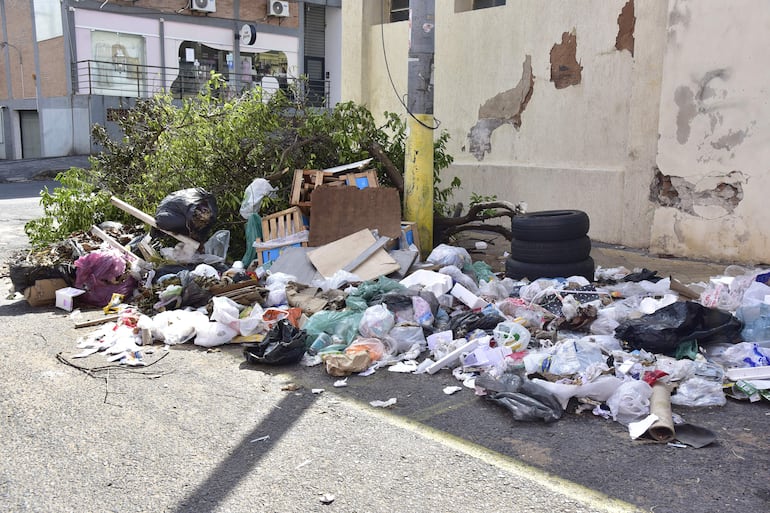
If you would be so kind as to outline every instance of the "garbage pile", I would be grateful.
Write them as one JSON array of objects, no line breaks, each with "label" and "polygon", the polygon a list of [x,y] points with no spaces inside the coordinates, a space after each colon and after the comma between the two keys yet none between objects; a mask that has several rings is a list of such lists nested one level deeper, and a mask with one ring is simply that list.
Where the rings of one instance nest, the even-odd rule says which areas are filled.
[{"label": "garbage pile", "polygon": [[[104,322],[78,341],[79,359],[103,352],[109,360],[131,366],[143,366],[143,351],[154,344],[176,345],[190,343],[206,348],[241,343],[245,360],[252,364],[321,366],[331,377],[364,376],[380,370],[401,373],[452,373],[459,385],[444,390],[448,395],[466,389],[508,411],[515,421],[555,422],[568,412],[588,412],[626,425],[631,437],[702,447],[715,439],[710,431],[683,423],[672,407],[722,406],[728,397],[751,402],[770,399],[770,273],[746,269],[689,288],[646,269],[597,268],[593,282],[581,276],[516,280],[496,273],[485,262],[474,262],[466,249],[441,243],[422,262],[404,227],[396,240],[364,229],[312,248],[288,232],[290,244],[264,247],[264,239],[255,236],[253,261],[227,263],[227,234],[216,234],[192,254],[184,248],[186,239],[166,254],[180,259],[176,265],[154,266],[134,251],[103,236],[105,243],[74,260],[74,286],[56,289],[57,306],[68,310],[77,304],[104,308]],[[211,204],[204,212],[207,229],[217,208]]]}]

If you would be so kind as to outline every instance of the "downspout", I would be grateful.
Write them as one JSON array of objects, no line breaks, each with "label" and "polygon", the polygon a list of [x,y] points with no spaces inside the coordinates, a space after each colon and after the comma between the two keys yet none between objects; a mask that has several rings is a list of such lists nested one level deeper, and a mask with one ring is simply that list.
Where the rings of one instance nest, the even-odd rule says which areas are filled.
[{"label": "downspout", "polygon": [[165,22],[164,18],[159,18],[159,32],[160,58],[162,91],[165,93],[167,89],[166,90],[167,78],[166,70],[165,47]]},{"label": "downspout", "polygon": [[41,115],[40,108],[41,89],[40,70],[39,48],[37,40],[36,27],[36,23],[34,7],[34,0],[29,0],[31,19],[32,38],[34,55],[35,79],[35,96],[36,110],[38,115],[40,138],[40,153],[41,157],[46,157],[45,146],[45,127],[44,116]]},{"label": "downspout", "polygon": [[[7,44],[3,47],[5,63],[5,73],[7,89],[7,96],[9,100],[13,100],[13,92],[10,59],[10,52]],[[7,42],[7,37],[8,39],[5,9],[5,2],[0,2],[0,16],[2,19],[2,41]]]}]

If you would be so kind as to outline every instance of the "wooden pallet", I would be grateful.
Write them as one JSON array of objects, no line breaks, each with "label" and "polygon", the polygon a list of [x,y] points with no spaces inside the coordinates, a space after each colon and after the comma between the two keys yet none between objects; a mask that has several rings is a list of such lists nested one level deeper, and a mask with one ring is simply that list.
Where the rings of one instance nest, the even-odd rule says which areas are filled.
[{"label": "wooden pallet", "polygon": [[263,242],[279,241],[308,230],[301,210],[297,205],[288,209],[272,214],[266,216],[262,218],[262,238],[257,239],[255,243],[258,265],[260,266],[267,262],[274,260],[286,247],[298,246],[307,247],[307,235],[304,240],[287,242],[284,244],[277,244],[269,248],[260,248],[259,244]]}]

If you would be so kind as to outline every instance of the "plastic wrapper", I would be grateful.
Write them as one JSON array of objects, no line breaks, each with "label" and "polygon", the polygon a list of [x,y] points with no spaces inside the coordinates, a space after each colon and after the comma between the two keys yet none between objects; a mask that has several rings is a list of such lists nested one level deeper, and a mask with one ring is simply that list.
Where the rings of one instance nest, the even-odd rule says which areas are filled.
[{"label": "plastic wrapper", "polygon": [[567,408],[570,398],[574,397],[579,398],[585,398],[601,402],[606,402],[619,387],[623,381],[618,377],[604,375],[597,378],[596,380],[582,384],[560,383],[555,383],[540,379],[533,379],[532,381],[552,393],[560,402],[563,408]]},{"label": "plastic wrapper", "polygon": [[271,196],[276,189],[264,178],[255,178],[252,182],[245,190],[243,199],[239,211],[242,218],[247,219],[253,214],[259,212],[263,199],[267,196]]},{"label": "plastic wrapper", "polygon": [[652,387],[644,381],[629,379],[621,384],[607,400],[613,419],[626,426],[632,422],[636,421],[648,415],[650,407],[650,398],[652,394]]},{"label": "plastic wrapper", "polygon": [[510,296],[510,292],[503,282],[495,278],[488,281],[483,280],[479,281],[479,295],[484,298],[491,300],[501,300]]},{"label": "plastic wrapper", "polygon": [[312,287],[320,288],[322,291],[326,291],[336,289],[341,289],[343,285],[361,282],[361,280],[357,275],[343,270],[338,270],[330,277],[321,279],[313,280],[311,284]]},{"label": "plastic wrapper", "polygon": [[371,362],[368,352],[362,351],[351,354],[339,353],[326,354],[322,357],[327,373],[332,376],[346,376],[355,373],[364,371],[370,366]]},{"label": "plastic wrapper", "polygon": [[634,349],[644,349],[651,352],[672,355],[681,342],[696,340],[701,346],[719,342],[739,342],[742,323],[730,313],[716,309],[707,308],[695,302],[688,301],[674,303],[648,315],[635,319],[626,320],[615,329],[615,336],[619,339],[625,341]]},{"label": "plastic wrapper", "polygon": [[717,355],[709,353],[716,361],[727,367],[733,367],[740,368],[764,366],[770,365],[770,348],[761,346],[752,342],[743,342],[728,346],[723,346]]},{"label": "plastic wrapper", "polygon": [[718,406],[722,406],[726,404],[726,398],[723,391],[721,382],[717,382],[698,377],[693,377],[683,382],[676,388],[676,392],[671,397],[671,403],[675,405],[691,407]]},{"label": "plastic wrapper", "polygon": [[132,275],[127,273],[126,262],[121,252],[116,249],[109,248],[96,250],[77,259],[74,264],[76,271],[75,288],[87,291],[79,297],[79,301],[87,304],[101,307],[107,304],[114,294],[120,294],[126,297],[131,297],[137,285],[137,281]]},{"label": "plastic wrapper", "polygon": [[192,239],[202,242],[206,240],[209,232],[217,220],[217,205],[213,195],[201,188],[191,188],[173,192],[164,198],[159,204],[156,210],[155,219],[157,225],[160,229],[182,235],[189,235]]},{"label": "plastic wrapper", "polygon": [[270,330],[264,340],[256,344],[251,344],[244,348],[243,353],[246,360],[251,363],[277,365],[292,364],[299,362],[306,351],[306,343],[307,333],[289,324],[287,320],[281,320]]},{"label": "plastic wrapper", "polygon": [[433,249],[426,260],[426,261],[437,265],[446,266],[454,266],[461,269],[466,265],[470,265],[472,260],[468,251],[463,248],[444,244],[440,244]]},{"label": "plastic wrapper", "polygon": [[364,311],[359,327],[359,332],[363,337],[384,338],[395,323],[394,315],[384,305],[380,304],[371,306]]},{"label": "plastic wrapper", "polygon": [[432,312],[431,305],[422,296],[413,296],[411,297],[413,316],[414,320],[421,326],[426,327],[432,326],[434,322],[434,316]]},{"label": "plastic wrapper", "polygon": [[541,371],[560,376],[570,376],[583,372],[592,364],[605,362],[606,358],[598,345],[585,339],[577,340],[566,340],[553,347],[548,357],[543,360],[541,367]]}]

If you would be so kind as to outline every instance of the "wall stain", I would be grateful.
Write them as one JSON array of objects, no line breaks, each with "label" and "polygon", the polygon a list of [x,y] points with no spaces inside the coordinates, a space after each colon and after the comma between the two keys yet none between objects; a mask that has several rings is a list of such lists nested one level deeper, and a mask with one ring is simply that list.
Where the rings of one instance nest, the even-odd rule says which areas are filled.
[{"label": "wall stain", "polygon": [[712,142],[710,144],[714,149],[731,151],[736,146],[740,145],[744,140],[748,134],[749,130],[747,129],[735,131],[729,130],[727,134]]},{"label": "wall stain", "polygon": [[505,124],[512,124],[516,130],[520,129],[522,123],[521,116],[532,96],[534,85],[534,76],[532,72],[531,56],[527,54],[522,66],[522,77],[514,88],[499,93],[480,106],[478,113],[478,121],[471,129],[468,135],[469,143],[469,151],[479,160],[483,160],[485,153],[491,152],[491,136],[493,131]]},{"label": "wall stain", "polygon": [[576,59],[576,36],[573,30],[573,33],[563,32],[561,43],[554,44],[550,52],[551,72],[551,76],[550,81],[554,82],[556,89],[560,89],[575,85],[580,84],[582,79],[582,67]]},{"label": "wall stain", "polygon": [[743,199],[743,184],[747,181],[742,172],[736,170],[724,175],[711,176],[705,177],[698,183],[692,183],[681,177],[668,175],[664,175],[659,169],[655,168],[655,174],[650,186],[650,200],[663,207],[672,207],[691,215],[701,217],[696,211],[696,207],[716,206],[724,210],[726,215],[733,214],[736,208]]},{"label": "wall stain", "polygon": [[688,86],[680,86],[675,90],[674,100],[678,108],[677,117],[677,141],[681,144],[685,144],[689,138],[691,130],[691,124],[697,113],[697,108],[695,102],[695,97],[693,92]]},{"label": "wall stain", "polygon": [[616,37],[615,48],[619,51],[628,50],[633,58],[634,54],[634,32],[636,20],[634,6],[634,0],[629,0],[622,9],[617,19],[618,29],[618,33]]}]

